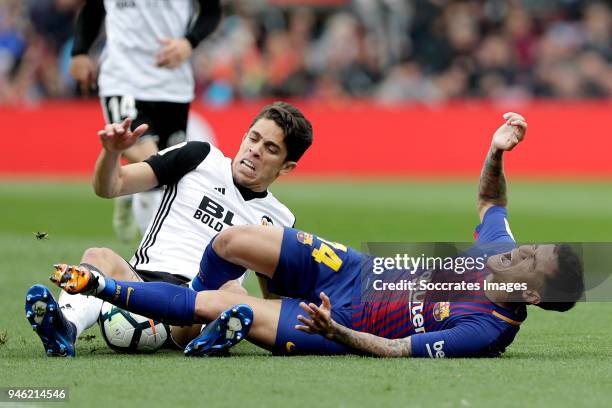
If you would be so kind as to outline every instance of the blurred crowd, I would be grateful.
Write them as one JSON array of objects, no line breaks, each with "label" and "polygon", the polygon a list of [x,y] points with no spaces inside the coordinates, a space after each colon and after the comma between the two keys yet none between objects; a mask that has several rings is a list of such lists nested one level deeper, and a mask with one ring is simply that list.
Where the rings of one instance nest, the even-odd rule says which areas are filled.
[{"label": "blurred crowd", "polygon": [[[195,72],[197,97],[207,103],[220,106],[237,100],[274,97],[293,97],[323,100],[344,100],[352,97],[371,98],[385,102],[422,101],[429,103],[454,99],[479,98],[520,100],[534,98],[612,98],[612,7],[609,1],[593,0],[347,0],[343,6],[316,7],[272,6],[265,0],[224,0],[225,18],[216,33],[196,50],[192,59]],[[77,88],[67,73],[75,16],[82,0],[0,0],[0,104],[74,96]]]}]

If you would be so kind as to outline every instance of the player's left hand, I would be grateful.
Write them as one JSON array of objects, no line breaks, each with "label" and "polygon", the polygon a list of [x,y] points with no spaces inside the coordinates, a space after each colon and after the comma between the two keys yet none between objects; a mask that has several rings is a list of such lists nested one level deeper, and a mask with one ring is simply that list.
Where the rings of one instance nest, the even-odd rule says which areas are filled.
[{"label": "player's left hand", "polygon": [[510,151],[524,139],[528,126],[524,117],[519,114],[511,112],[509,112],[502,115],[506,122],[499,128],[498,128],[493,137],[492,146],[497,149],[505,151]]},{"label": "player's left hand", "polygon": [[331,316],[331,308],[332,308],[330,300],[324,292],[319,293],[322,301],[320,307],[313,303],[306,304],[305,302],[300,302],[300,307],[312,318],[310,319],[298,314],[297,319],[304,325],[296,325],[295,328],[310,334],[319,334],[331,338],[333,335],[333,328],[335,323]]},{"label": "player's left hand", "polygon": [[189,41],[185,38],[178,38],[172,39],[167,38],[159,40],[163,46],[155,55],[157,67],[163,67],[172,69],[181,66],[192,54],[192,47]]}]

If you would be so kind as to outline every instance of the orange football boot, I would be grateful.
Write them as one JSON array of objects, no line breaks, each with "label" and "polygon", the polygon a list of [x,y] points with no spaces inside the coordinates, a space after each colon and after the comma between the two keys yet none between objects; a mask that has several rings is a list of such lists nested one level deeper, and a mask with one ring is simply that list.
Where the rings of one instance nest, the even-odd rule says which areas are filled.
[{"label": "orange football boot", "polygon": [[50,277],[50,279],[54,284],[70,294],[93,294],[98,286],[98,276],[96,276],[86,267],[82,265],[79,266],[63,264],[55,264],[54,266],[55,270]]}]

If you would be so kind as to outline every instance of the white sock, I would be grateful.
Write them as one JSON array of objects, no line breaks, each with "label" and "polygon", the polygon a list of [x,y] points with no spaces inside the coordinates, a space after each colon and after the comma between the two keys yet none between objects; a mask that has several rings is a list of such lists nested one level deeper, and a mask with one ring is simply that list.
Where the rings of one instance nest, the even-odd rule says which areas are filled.
[{"label": "white sock", "polygon": [[132,208],[134,216],[142,235],[144,235],[150,222],[157,210],[161,202],[162,196],[162,191],[158,189],[139,193],[133,195]]},{"label": "white sock", "polygon": [[77,338],[85,330],[95,324],[99,316],[103,302],[104,301],[92,296],[86,296],[78,294],[72,295],[62,291],[58,300],[58,303],[65,317],[76,326],[77,332]]}]

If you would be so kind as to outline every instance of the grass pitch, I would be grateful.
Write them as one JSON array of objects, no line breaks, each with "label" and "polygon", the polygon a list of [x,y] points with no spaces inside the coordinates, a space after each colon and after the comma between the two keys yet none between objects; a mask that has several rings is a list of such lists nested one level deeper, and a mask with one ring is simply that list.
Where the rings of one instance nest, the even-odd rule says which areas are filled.
[{"label": "grass pitch", "polygon": [[[0,255],[0,386],[68,387],[71,406],[264,406],[268,407],[355,406],[491,407],[496,406],[608,406],[612,396],[612,303],[579,304],[575,309],[563,315],[531,308],[529,317],[505,356],[499,359],[426,360],[422,359],[384,359],[353,357],[271,357],[267,352],[243,341],[228,358],[187,359],[180,352],[166,351],[151,355],[119,355],[106,348],[96,326],[86,332],[87,337],[78,342],[76,359],[48,359],[23,314],[24,293],[32,283],[45,283],[53,262],[77,262],[83,250],[91,246],[109,246],[128,258],[136,245],[121,245],[114,239],[110,225],[112,202],[95,197],[87,184],[30,184],[0,183]],[[298,182],[279,185],[272,191],[297,214],[297,227],[358,248],[362,241],[470,241],[476,220],[474,183],[330,183]],[[612,187],[603,183],[510,183],[510,221],[516,238],[523,241],[612,241]],[[49,240],[36,240],[34,232],[47,231]],[[254,282],[249,282],[249,289],[255,290]]]}]

